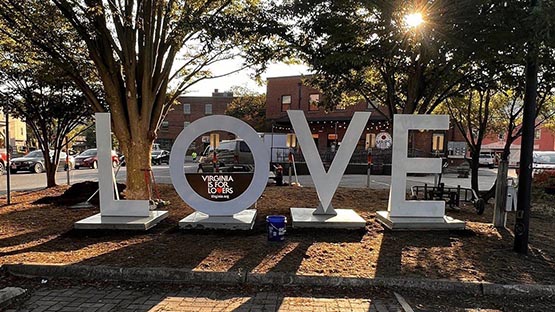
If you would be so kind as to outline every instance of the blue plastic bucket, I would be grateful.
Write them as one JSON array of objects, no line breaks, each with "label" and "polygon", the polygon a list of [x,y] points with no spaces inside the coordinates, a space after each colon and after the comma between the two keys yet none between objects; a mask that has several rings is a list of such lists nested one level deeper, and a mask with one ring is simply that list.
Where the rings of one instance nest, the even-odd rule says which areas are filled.
[{"label": "blue plastic bucket", "polygon": [[287,219],[284,215],[271,215],[266,217],[268,237],[268,241],[272,241],[281,242],[285,240],[285,236]]}]

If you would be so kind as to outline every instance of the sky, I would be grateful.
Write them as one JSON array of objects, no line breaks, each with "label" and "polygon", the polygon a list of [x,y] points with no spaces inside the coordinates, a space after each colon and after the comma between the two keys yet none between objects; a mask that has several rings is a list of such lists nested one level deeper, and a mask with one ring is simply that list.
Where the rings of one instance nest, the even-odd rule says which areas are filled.
[{"label": "sky", "polygon": [[[185,95],[190,96],[211,96],[212,92],[217,89],[221,92],[230,90],[231,87],[236,86],[246,87],[250,90],[260,93],[266,93],[266,87],[265,82],[267,77],[291,76],[305,74],[309,73],[308,67],[304,65],[289,65],[282,63],[277,63],[273,64],[270,64],[267,70],[262,76],[264,85],[260,86],[251,77],[252,71],[246,70],[223,77],[214,79],[204,80],[192,86]],[[211,69],[215,75],[217,75],[237,69],[238,62],[229,62],[224,62]]]}]

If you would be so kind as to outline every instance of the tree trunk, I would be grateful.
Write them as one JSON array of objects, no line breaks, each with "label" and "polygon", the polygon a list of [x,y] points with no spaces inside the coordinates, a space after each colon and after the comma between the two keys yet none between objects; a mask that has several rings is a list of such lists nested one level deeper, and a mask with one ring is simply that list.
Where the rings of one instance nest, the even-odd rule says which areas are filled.
[{"label": "tree trunk", "polygon": [[471,187],[478,195],[479,193],[478,175],[479,167],[479,153],[473,153],[470,163],[471,175]]},{"label": "tree trunk", "polygon": [[151,197],[150,173],[151,167],[151,153],[152,141],[146,139],[141,141],[137,140],[130,143],[127,148],[127,152],[125,155],[127,171],[127,180],[126,199],[136,200],[137,199],[150,199]]},{"label": "tree trunk", "polygon": [[53,187],[57,186],[55,176],[57,167],[51,160],[49,149],[46,149],[46,152],[43,151],[44,163],[43,161],[44,166],[43,169],[45,172],[47,180],[47,188]]},{"label": "tree trunk", "polygon": [[493,219],[493,223],[495,227],[504,228],[506,225],[506,215],[505,209],[507,193],[507,187],[508,165],[508,159],[500,159],[497,175],[495,197],[495,202]]},{"label": "tree trunk", "polygon": [[57,185],[56,182],[56,172],[57,166],[51,163],[49,164],[48,165],[46,160],[45,163],[45,168],[47,180],[47,188],[53,187]]}]

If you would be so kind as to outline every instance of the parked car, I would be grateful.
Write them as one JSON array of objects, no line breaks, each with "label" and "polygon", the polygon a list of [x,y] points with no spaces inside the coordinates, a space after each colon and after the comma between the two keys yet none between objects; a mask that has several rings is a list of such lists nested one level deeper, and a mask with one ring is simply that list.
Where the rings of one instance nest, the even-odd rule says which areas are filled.
[{"label": "parked car", "polygon": [[151,156],[151,160],[153,165],[160,165],[163,163],[169,164],[169,160],[170,152],[165,150],[153,150]]},{"label": "parked car", "polygon": [[[28,171],[36,173],[42,173],[45,169],[43,152],[40,150],[35,150],[26,155],[22,157],[13,158],[10,162],[10,173],[16,173],[22,171]],[[73,168],[75,164],[75,160],[73,156],[67,157],[65,152],[60,152],[60,160],[58,168],[64,168],[66,171],[69,165],[69,168]],[[53,157],[55,151],[50,151],[50,157]],[[69,164],[66,163],[66,158],[70,159],[69,160]]]},{"label": "parked car", "polygon": [[555,169],[555,152],[551,151],[534,151],[533,154],[533,169],[536,170],[551,170]]},{"label": "parked car", "polygon": [[8,163],[8,155],[6,151],[6,149],[0,149],[0,175],[2,175],[6,170]]},{"label": "parked car", "polygon": [[[94,169],[98,168],[98,164],[97,149],[88,149],[83,152],[75,157],[75,169],[79,169],[82,167],[86,167]],[[119,159],[117,153],[112,150],[112,167],[116,168],[119,163]]]},{"label": "parked car", "polygon": [[490,168],[494,168],[495,162],[495,158],[493,154],[491,153],[480,153],[479,158],[479,165],[482,166],[486,166]]},{"label": "parked car", "polygon": [[[218,166],[220,172],[250,172],[254,171],[254,158],[248,145],[241,139],[237,139],[233,140],[227,140],[221,141],[219,147],[215,149]],[[213,161],[214,159],[214,150],[209,146],[204,151],[199,160],[198,172],[214,172],[214,167]]]}]

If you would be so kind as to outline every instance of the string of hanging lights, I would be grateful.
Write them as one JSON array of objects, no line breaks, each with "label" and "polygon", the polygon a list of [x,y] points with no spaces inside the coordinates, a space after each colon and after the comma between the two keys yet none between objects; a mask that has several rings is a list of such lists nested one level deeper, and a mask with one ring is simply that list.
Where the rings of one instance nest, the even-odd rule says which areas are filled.
[{"label": "string of hanging lights", "polygon": [[[309,125],[312,131],[317,131],[327,129],[333,129],[337,124],[337,128],[342,129],[347,129],[350,123],[346,121],[339,122],[329,121],[308,121]],[[390,121],[377,121],[372,123],[366,127],[366,131],[377,132],[382,131],[386,131],[390,129]],[[282,126],[274,126],[274,130],[284,131],[288,131],[288,132],[292,131],[292,127]]]}]

